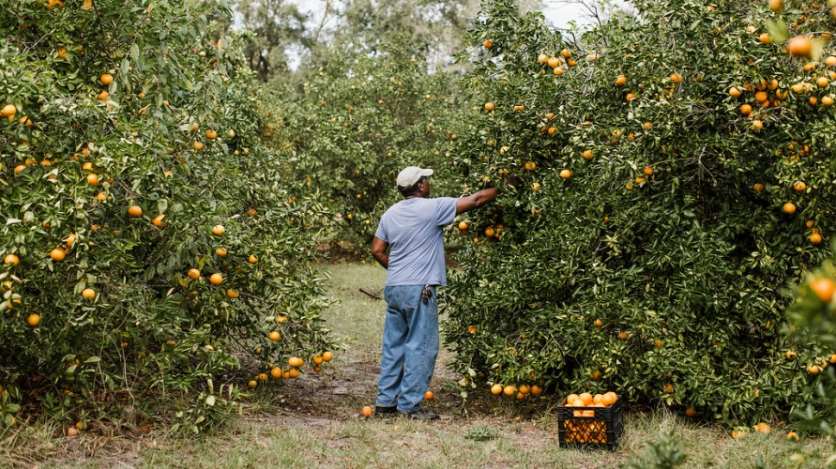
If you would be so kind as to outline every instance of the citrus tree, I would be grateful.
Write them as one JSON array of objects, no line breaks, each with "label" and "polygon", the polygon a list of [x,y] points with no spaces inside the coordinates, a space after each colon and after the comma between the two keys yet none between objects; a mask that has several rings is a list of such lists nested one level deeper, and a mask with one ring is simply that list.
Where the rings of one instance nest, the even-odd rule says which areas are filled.
[{"label": "citrus tree", "polygon": [[320,319],[322,284],[308,263],[315,255],[308,247],[316,241],[303,226],[323,217],[322,207],[311,204],[288,205],[277,156],[257,141],[260,120],[253,78],[236,37],[225,35],[213,43],[207,35],[207,17],[230,14],[222,6],[177,0],[164,2],[40,1],[24,0],[0,7],[0,100],[4,119],[0,120],[0,245],[2,296],[0,319],[0,422],[10,425],[18,414],[46,412],[56,419],[78,421],[77,428],[96,417],[143,421],[158,413],[193,431],[212,424],[242,396],[241,386],[258,387],[259,381],[240,371],[242,357],[249,356],[247,370],[268,372],[275,378],[294,377],[307,359],[323,362],[322,353],[332,346]]},{"label": "citrus tree", "polygon": [[[793,301],[787,311],[788,323],[786,330],[790,335],[800,341],[816,346],[816,352],[822,355],[836,349],[836,331],[834,320],[836,306],[833,301],[836,290],[836,269],[835,260],[832,256],[818,268],[806,274],[804,279],[793,291]],[[834,425],[836,418],[834,412],[836,400],[834,368],[829,367],[821,371],[821,378],[816,389],[816,398],[811,405],[797,411],[795,417],[800,417],[796,425],[799,429],[810,432],[823,432],[831,437],[836,436]],[[799,440],[798,432],[790,431],[787,435],[789,439]],[[836,464],[836,456],[831,456],[828,460],[830,468]],[[823,408],[825,412],[815,412],[813,403]],[[832,360],[827,361],[836,361],[836,357],[831,354]],[[836,253],[836,244],[833,248]]]},{"label": "citrus tree", "polygon": [[340,55],[336,49],[331,52],[335,58],[308,78],[299,95],[274,82],[272,95],[263,108],[265,118],[261,134],[264,141],[282,155],[282,174],[291,188],[290,203],[304,196],[326,205],[335,215],[324,230],[335,243],[350,251],[365,252],[375,231],[378,219],[389,206],[400,199],[394,181],[400,169],[411,165],[433,168],[438,174],[433,190],[440,195],[453,188],[445,177],[451,152],[458,147],[458,137],[452,129],[463,105],[450,94],[452,77],[442,72],[428,73],[426,63],[396,41],[377,56],[358,55],[347,60],[336,60]]},{"label": "citrus tree", "polygon": [[[482,19],[472,32],[471,48],[461,58],[472,62],[473,71],[467,78],[470,96],[483,102],[458,131],[462,147],[454,153],[464,192],[494,183],[506,191],[489,210],[468,214],[461,225],[469,243],[447,295],[451,319],[447,343],[458,352],[458,369],[472,379],[471,386],[499,383],[524,400],[514,386],[570,392],[616,390],[632,401],[668,404],[696,417],[748,423],[812,402],[821,369],[828,365],[829,351],[785,339],[779,332],[789,300],[779,291],[825,257],[821,242],[828,238],[835,204],[830,136],[836,57],[830,57],[832,20],[827,4],[809,2],[636,0],[636,16],[617,15],[579,36],[565,36],[547,27],[541,14],[520,15],[509,1],[484,1]],[[523,181],[515,191],[500,182],[510,173]]]}]

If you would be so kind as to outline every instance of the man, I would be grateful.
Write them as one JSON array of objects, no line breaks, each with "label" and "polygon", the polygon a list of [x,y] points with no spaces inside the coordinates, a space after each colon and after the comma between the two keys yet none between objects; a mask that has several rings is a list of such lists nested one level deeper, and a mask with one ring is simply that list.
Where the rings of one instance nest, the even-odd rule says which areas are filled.
[{"label": "man", "polygon": [[372,244],[372,254],[379,263],[388,270],[384,293],[387,304],[387,313],[384,327],[381,366],[375,412],[379,415],[400,413],[419,420],[434,420],[440,417],[436,414],[423,410],[420,404],[432,378],[439,345],[438,313],[436,287],[446,285],[446,275],[442,228],[454,221],[456,215],[475,209],[495,200],[497,196],[496,188],[484,189],[466,197],[458,198],[445,197],[429,199],[431,170],[408,166],[397,175],[398,188],[404,199],[388,209],[381,219]]}]

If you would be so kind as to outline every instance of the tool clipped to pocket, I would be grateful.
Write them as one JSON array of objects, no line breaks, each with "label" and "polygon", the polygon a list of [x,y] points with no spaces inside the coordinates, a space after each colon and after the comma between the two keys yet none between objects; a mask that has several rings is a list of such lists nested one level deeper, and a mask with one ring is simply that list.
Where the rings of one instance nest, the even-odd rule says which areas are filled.
[{"label": "tool clipped to pocket", "polygon": [[427,305],[429,301],[432,297],[432,291],[430,285],[425,285],[422,292],[422,300],[425,305]]}]

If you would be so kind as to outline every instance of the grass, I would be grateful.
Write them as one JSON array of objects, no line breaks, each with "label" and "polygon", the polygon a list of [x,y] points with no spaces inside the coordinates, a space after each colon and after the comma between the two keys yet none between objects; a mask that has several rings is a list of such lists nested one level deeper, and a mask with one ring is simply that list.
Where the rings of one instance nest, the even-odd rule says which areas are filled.
[{"label": "grass", "polygon": [[[361,293],[358,289],[381,290],[386,277],[383,268],[357,264],[328,265],[331,275],[330,295],[341,302],[328,312],[332,329],[348,345],[319,376],[304,375],[287,386],[268,388],[257,394],[243,416],[231,418],[227,426],[206,437],[191,439],[168,436],[163,429],[114,436],[90,435],[74,438],[61,438],[59,428],[50,422],[19,426],[0,435],[0,467],[77,468],[258,468],[262,467],[373,468],[481,468],[615,468],[645,454],[647,443],[655,441],[661,433],[672,433],[688,457],[682,468],[822,467],[830,443],[815,439],[797,445],[787,441],[779,428],[769,435],[752,433],[740,440],[732,439],[724,429],[694,424],[664,410],[626,413],[624,434],[617,452],[559,449],[556,416],[544,406],[517,407],[516,402],[488,395],[468,400],[465,411],[451,384],[457,377],[441,365],[452,358],[442,351],[432,387],[438,396],[427,407],[444,415],[444,420],[427,424],[400,419],[359,419],[358,415],[361,405],[373,405],[385,304]],[[805,455],[803,463],[797,464],[790,460],[798,453]]]}]

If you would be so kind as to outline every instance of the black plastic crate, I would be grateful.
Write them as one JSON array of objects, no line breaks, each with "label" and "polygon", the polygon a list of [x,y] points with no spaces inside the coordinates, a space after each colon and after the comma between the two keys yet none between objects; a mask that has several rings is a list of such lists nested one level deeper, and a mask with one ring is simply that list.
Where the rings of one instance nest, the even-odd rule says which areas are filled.
[{"label": "black plastic crate", "polygon": [[559,443],[560,447],[605,447],[611,451],[615,450],[623,431],[622,395],[618,395],[615,403],[608,407],[581,407],[567,406],[565,399],[557,406]]}]

